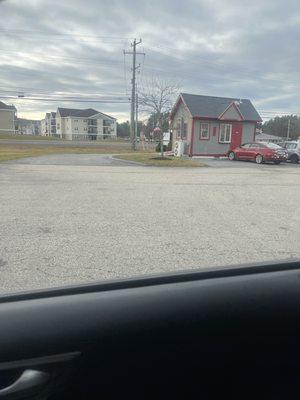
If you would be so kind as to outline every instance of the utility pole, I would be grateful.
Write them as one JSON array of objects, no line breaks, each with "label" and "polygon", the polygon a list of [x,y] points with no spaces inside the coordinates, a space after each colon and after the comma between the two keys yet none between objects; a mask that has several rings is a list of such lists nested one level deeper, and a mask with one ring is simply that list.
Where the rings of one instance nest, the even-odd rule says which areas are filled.
[{"label": "utility pole", "polygon": [[137,138],[138,130],[138,98],[137,85],[136,87],[136,91],[135,108],[135,138]]},{"label": "utility pole", "polygon": [[289,117],[288,121],[287,134],[287,140],[289,140],[290,134],[290,122],[291,122]]},{"label": "utility pole", "polygon": [[133,51],[132,52],[128,52],[124,51],[124,54],[129,54],[133,55],[132,70],[132,78],[131,82],[132,84],[131,105],[130,131],[131,141],[132,145],[132,149],[135,150],[137,149],[136,142],[136,135],[135,116],[136,90],[136,70],[140,67],[138,66],[140,65],[136,66],[136,55],[139,54],[141,55],[145,55],[145,53],[140,53],[136,51],[136,46],[142,42],[142,40],[136,41],[136,39],[135,38],[133,42],[131,45],[133,49]]}]

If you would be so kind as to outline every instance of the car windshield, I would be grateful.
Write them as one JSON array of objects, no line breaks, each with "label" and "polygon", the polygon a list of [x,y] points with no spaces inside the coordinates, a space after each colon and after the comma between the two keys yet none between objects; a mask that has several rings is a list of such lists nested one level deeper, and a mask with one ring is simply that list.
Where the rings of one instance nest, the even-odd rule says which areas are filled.
[{"label": "car windshield", "polygon": [[285,146],[287,149],[296,149],[298,146],[298,144],[296,143],[286,143]]},{"label": "car windshield", "polygon": [[152,275],[300,258],[300,161],[298,152],[273,151],[283,149],[276,143],[296,142],[300,134],[300,117],[298,113],[300,72],[299,64],[300,10],[298,1],[267,0],[247,2],[232,0],[137,1],[55,0],[0,0],[0,296],[8,293]]}]

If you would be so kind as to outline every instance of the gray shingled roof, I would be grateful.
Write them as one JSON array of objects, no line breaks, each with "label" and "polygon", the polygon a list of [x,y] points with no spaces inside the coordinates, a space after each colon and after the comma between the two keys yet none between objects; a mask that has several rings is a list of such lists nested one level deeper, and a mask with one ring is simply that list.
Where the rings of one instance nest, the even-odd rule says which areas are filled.
[{"label": "gray shingled roof", "polygon": [[61,117],[76,116],[78,116],[76,115],[82,111],[83,110],[77,109],[75,109],[61,108],[59,106],[58,110]]},{"label": "gray shingled roof", "polygon": [[77,113],[76,116],[85,117],[90,117],[94,115],[99,113],[99,111],[89,108],[90,109],[79,110],[81,111]]},{"label": "gray shingled roof", "polygon": [[115,120],[117,119],[113,117],[102,112],[99,113],[111,119]]},{"label": "gray shingled roof", "polygon": [[16,110],[15,106],[11,105],[8,105],[4,103],[1,101],[0,102],[0,109],[5,110],[5,109],[9,110],[16,111]]},{"label": "gray shingled roof", "polygon": [[189,109],[193,117],[201,117],[218,118],[226,109],[232,102],[239,102],[238,107],[245,120],[256,121],[261,121],[261,118],[249,99],[230,98],[199,95],[189,94],[185,93],[181,93],[185,103]]},{"label": "gray shingled roof", "polygon": [[81,109],[74,109],[60,108],[59,106],[58,110],[61,117],[66,117],[70,116],[77,117],[86,117],[88,118],[99,113],[102,114],[111,119],[115,119],[115,118],[91,108],[87,109],[79,110]]}]

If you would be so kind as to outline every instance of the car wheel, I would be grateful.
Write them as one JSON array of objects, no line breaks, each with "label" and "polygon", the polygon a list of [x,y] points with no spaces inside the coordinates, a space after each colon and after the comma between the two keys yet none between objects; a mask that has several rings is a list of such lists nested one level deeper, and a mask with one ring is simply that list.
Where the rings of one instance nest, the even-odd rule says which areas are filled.
[{"label": "car wheel", "polygon": [[297,164],[299,161],[299,157],[295,154],[293,154],[290,159],[292,163]]},{"label": "car wheel", "polygon": [[234,152],[232,151],[231,151],[228,156],[229,160],[232,161],[236,160],[236,156]]},{"label": "car wheel", "polygon": [[258,164],[264,163],[263,162],[263,156],[261,154],[257,154],[255,158],[255,162]]}]

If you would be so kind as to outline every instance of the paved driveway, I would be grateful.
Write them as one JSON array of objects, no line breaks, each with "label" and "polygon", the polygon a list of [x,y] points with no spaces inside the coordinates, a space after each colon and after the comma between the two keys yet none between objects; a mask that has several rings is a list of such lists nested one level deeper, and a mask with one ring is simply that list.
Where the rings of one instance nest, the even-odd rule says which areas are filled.
[{"label": "paved driveway", "polygon": [[300,258],[300,168],[287,166],[258,166],[247,162],[241,169],[236,162],[229,168],[176,169],[127,165],[83,165],[83,156],[64,157],[66,165],[62,161],[53,163],[37,161],[33,163],[18,162],[0,165],[0,257],[1,291],[5,292],[153,273],[266,260]]},{"label": "paved driveway", "polygon": [[45,155],[36,157],[29,157],[16,160],[7,161],[6,164],[19,165],[53,165],[86,166],[119,166],[132,165],[132,163],[130,162],[114,159],[112,155],[94,154],[53,154],[49,155]]},{"label": "paved driveway", "polygon": [[289,162],[284,162],[279,165],[275,165],[272,163],[266,163],[258,165],[254,162],[250,161],[231,161],[226,158],[220,158],[198,157],[193,159],[205,164],[211,167],[220,168],[235,168],[233,169],[240,168],[252,169],[263,170],[279,170],[291,168],[294,169],[300,166],[300,164],[296,165]]}]

